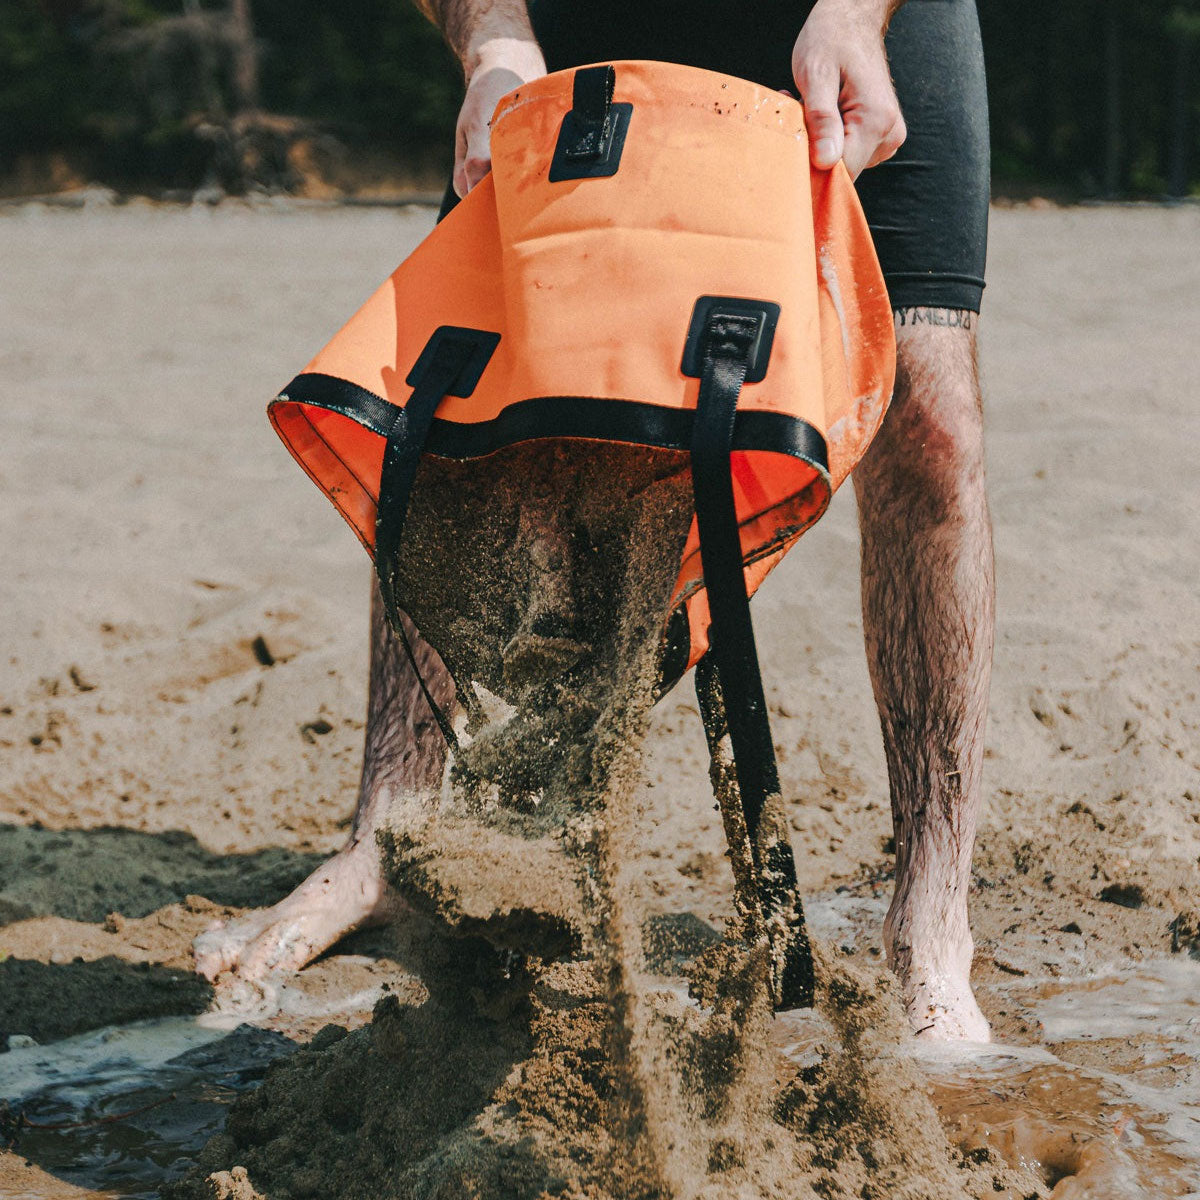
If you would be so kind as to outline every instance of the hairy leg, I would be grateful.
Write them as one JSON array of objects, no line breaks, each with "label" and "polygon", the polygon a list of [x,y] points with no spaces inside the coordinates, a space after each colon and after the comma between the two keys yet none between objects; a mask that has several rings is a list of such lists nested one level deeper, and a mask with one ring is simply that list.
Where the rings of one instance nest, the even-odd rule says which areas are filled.
[{"label": "hairy leg", "polygon": [[896,888],[883,930],[888,962],[898,976],[913,1030],[925,1037],[987,1040],[989,1030],[969,987],[972,944],[966,909],[981,790],[982,757],[994,633],[994,583],[991,527],[985,491],[981,405],[976,362],[976,313],[927,308],[900,310],[896,315],[899,359],[896,393],[884,425],[855,474],[862,545],[862,593],[867,653],[887,756],[896,846]]},{"label": "hairy leg", "polygon": [[[347,844],[276,905],[210,928],[196,939],[194,950],[197,971],[211,980],[232,971],[242,979],[258,980],[274,971],[296,971],[355,929],[387,921],[403,910],[403,903],[386,887],[375,834],[393,799],[401,793],[434,793],[439,788],[446,755],[445,743],[405,652],[389,628],[377,584],[372,587],[369,698],[363,765],[356,810]],[[408,637],[424,681],[443,711],[453,711],[454,687],[438,658],[405,617]]]}]

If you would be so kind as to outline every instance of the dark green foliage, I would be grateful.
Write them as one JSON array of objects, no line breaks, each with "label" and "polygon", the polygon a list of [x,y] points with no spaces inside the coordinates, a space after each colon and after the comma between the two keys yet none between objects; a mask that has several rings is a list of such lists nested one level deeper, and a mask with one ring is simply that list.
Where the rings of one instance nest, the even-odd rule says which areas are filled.
[{"label": "dark green foliage", "polygon": [[[300,131],[330,135],[351,152],[373,149],[410,160],[448,153],[461,86],[460,74],[437,34],[406,0],[252,0],[261,108],[292,121],[250,134],[239,116],[228,0],[1,0],[0,5],[0,177],[21,154],[62,151],[92,177],[124,187],[195,187],[206,181],[238,186],[287,187],[286,145]],[[999,189],[1051,189],[1067,195],[1154,195],[1200,188],[1200,0],[979,0],[989,71],[995,174]]]},{"label": "dark green foliage", "polygon": [[1190,186],[1200,186],[1200,91],[1193,76],[1200,49],[1200,1],[1192,0],[1064,0],[978,0],[988,66],[994,170],[998,182],[1049,186],[1073,195],[1160,194],[1165,190],[1173,152],[1190,160]]},{"label": "dark green foliage", "polygon": [[89,113],[87,47],[54,23],[37,0],[7,0],[0,8],[0,161],[19,152],[42,145],[58,145],[77,136]]},{"label": "dark green foliage", "polygon": [[252,185],[287,186],[284,158],[289,139],[302,133],[328,132],[351,150],[364,148],[427,157],[431,149],[449,146],[462,79],[439,35],[405,0],[252,0],[262,110],[285,122],[259,121],[241,111],[235,80],[234,39],[228,0],[4,0],[0,5],[0,176],[17,155],[59,151],[100,181],[152,191],[217,183],[233,191]]},{"label": "dark green foliage", "polygon": [[257,31],[263,46],[263,100],[267,109],[328,121],[360,138],[368,137],[396,147],[424,147],[437,140],[450,140],[462,88],[460,71],[436,30],[405,0],[344,0],[334,5],[325,0],[256,0],[254,8]]}]

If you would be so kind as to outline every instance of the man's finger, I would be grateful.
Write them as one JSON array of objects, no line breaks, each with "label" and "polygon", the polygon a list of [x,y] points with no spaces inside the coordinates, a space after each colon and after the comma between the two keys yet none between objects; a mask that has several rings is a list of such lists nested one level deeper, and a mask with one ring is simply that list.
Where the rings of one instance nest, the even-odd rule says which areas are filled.
[{"label": "man's finger", "polygon": [[852,179],[856,178],[869,163],[879,143],[879,131],[871,130],[860,124],[848,122],[847,127],[843,162]]},{"label": "man's finger", "polygon": [[485,177],[491,169],[490,130],[486,122],[471,122],[460,127],[456,139],[456,151],[453,184],[457,194],[462,198]]},{"label": "man's finger", "polygon": [[861,171],[891,157],[903,142],[906,135],[906,128],[897,104],[878,101],[869,109],[869,114],[851,113],[846,116],[846,131],[843,161],[852,178],[857,178]]},{"label": "man's finger", "polygon": [[454,167],[452,178],[452,185],[457,196],[461,199],[467,194],[468,186],[465,170],[466,144],[466,138],[464,129],[460,124],[456,130]]},{"label": "man's finger", "polygon": [[898,115],[891,127],[881,140],[876,150],[867,164],[868,169],[892,157],[904,142],[907,136],[907,128],[902,116]]},{"label": "man's finger", "polygon": [[473,144],[469,143],[467,152],[464,162],[464,172],[468,192],[484,179],[491,169],[490,141],[486,136],[482,139],[477,139]]},{"label": "man's finger", "polygon": [[861,172],[869,165],[879,143],[878,134],[870,133],[858,126],[852,126],[847,129],[843,162],[852,179],[856,179]]},{"label": "man's finger", "polygon": [[830,169],[842,158],[845,146],[843,119],[838,106],[840,79],[837,67],[830,65],[820,67],[810,66],[796,76],[796,81],[803,102],[812,162],[817,169]]}]

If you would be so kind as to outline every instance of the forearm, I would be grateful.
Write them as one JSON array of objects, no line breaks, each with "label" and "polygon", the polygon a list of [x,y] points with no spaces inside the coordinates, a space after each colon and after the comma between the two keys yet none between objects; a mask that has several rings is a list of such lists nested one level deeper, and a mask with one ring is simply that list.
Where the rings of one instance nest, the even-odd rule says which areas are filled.
[{"label": "forearm", "polygon": [[546,73],[546,66],[531,25],[525,0],[414,0],[418,7],[439,29],[462,65],[467,87],[455,130],[454,190],[461,197],[482,180],[491,169],[490,140],[490,121],[497,104],[509,92]]},{"label": "forearm", "polygon": [[835,9],[839,21],[846,21],[865,29],[871,29],[885,32],[892,17],[899,8],[903,6],[906,0],[818,0],[814,5],[815,9]]},{"label": "forearm", "polygon": [[438,26],[450,47],[459,59],[467,79],[471,77],[485,56],[485,47],[494,50],[497,46],[516,43],[537,47],[525,0],[416,0],[418,7]]}]

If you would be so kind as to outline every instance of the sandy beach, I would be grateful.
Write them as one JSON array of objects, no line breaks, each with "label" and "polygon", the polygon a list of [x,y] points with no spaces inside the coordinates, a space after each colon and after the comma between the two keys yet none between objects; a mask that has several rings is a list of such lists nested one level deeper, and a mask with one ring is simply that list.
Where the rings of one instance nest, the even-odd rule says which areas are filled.
[{"label": "sandy beach", "polygon": [[[270,431],[263,408],[433,224],[431,211],[287,206],[162,208],[136,202],[65,211],[32,204],[0,210],[0,984],[0,1059],[102,1026],[203,1013],[215,997],[191,971],[190,940],[214,918],[276,901],[344,840],[357,788],[365,705],[369,560]],[[981,335],[998,582],[998,629],[982,820],[972,901],[977,995],[1008,1063],[929,1058],[911,1070],[930,1087],[955,1171],[905,1196],[1038,1195],[1063,1199],[1200,1195],[1200,485],[1194,354],[1200,286],[1200,208],[996,208]],[[877,980],[892,861],[885,767],[862,647],[854,505],[848,488],[761,590],[753,607],[797,860],[814,930],[851,978]],[[304,972],[258,1025],[304,1043],[330,1022],[346,1028],[277,1068],[251,1111],[206,1149],[195,1187],[231,1197],[585,1194],[530,1190],[422,1190],[376,1151],[319,1141],[291,1108],[291,1148],[265,1152],[266,1107],[326,1071],[387,1080],[387,1011],[362,1030],[384,990],[415,1011],[422,1001],[415,934],[385,930],[357,935]],[[730,880],[693,691],[685,682],[654,710],[647,747],[645,816],[635,862],[648,918],[691,916],[718,930],[731,914]],[[117,1194],[21,1148],[0,1153],[0,1193],[43,1200]],[[902,1194],[859,1155],[854,1165],[804,1166],[823,1196]],[[475,1083],[485,1106],[526,1049],[501,1050]],[[414,1093],[363,1086],[380,1105],[412,1103]],[[794,1034],[821,1061],[833,1032]]]}]

